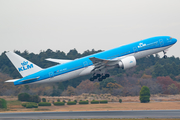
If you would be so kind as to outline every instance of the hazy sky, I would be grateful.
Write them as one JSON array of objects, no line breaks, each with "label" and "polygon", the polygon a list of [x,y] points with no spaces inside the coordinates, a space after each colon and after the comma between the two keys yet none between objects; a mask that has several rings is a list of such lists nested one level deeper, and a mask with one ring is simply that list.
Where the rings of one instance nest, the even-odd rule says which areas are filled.
[{"label": "hazy sky", "polygon": [[167,55],[170,56],[180,57],[180,8],[180,0],[0,0],[0,54],[5,51],[19,50],[22,52],[27,49],[30,52],[38,53],[42,50],[50,49],[63,51],[67,53],[71,49],[75,48],[80,52],[93,49],[98,50],[106,50],[154,36],[171,36],[179,40],[176,44],[169,49]]}]

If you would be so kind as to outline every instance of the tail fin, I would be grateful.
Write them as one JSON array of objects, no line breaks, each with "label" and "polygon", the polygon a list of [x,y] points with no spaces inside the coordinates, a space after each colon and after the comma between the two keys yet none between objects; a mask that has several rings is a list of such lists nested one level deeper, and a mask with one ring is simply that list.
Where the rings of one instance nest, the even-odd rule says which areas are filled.
[{"label": "tail fin", "polygon": [[7,56],[10,60],[21,75],[23,77],[24,77],[37,72],[42,70],[43,69],[38,66],[29,61],[24,58],[22,58],[22,57],[18,55],[13,52],[7,52],[6,54]]}]

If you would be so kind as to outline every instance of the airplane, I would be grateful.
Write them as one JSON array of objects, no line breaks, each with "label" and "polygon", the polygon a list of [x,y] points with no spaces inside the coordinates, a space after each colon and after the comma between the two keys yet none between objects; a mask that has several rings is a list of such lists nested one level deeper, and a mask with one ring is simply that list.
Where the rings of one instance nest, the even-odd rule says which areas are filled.
[{"label": "airplane", "polygon": [[127,69],[133,67],[136,65],[136,60],[149,55],[158,53],[159,52],[163,52],[164,54],[164,58],[167,58],[166,54],[166,50],[176,43],[177,41],[178,40],[169,36],[156,36],[129,44],[125,45],[112,49],[98,53],[84,57],[73,60],[71,60],[55,59],[51,58],[45,59],[52,62],[60,63],[57,65],[49,68],[43,69],[33,63],[18,55],[13,52],[6,52],[7,57],[8,57],[20,74],[21,74],[22,78],[12,80],[8,80],[4,82],[13,82],[15,86],[16,85],[29,84],[41,83],[54,82],[59,82],[72,79],[81,76],[92,74],[90,81],[93,81],[97,79],[98,81],[102,81],[104,79],[108,78],[110,75],[106,73],[107,68],[108,69],[116,68]]}]

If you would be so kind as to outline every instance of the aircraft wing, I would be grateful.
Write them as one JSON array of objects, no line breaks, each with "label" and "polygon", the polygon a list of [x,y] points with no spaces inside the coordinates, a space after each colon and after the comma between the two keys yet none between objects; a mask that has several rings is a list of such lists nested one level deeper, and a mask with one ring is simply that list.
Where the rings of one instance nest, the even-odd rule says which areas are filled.
[{"label": "aircraft wing", "polygon": [[4,82],[14,82],[20,79],[14,79],[12,80],[8,80]]},{"label": "aircraft wing", "polygon": [[48,58],[45,60],[49,61],[61,64],[66,63],[71,61],[73,60],[69,60],[59,59]]},{"label": "aircraft wing", "polygon": [[91,58],[89,58],[93,63],[95,67],[93,70],[93,71],[101,69],[108,67],[110,67],[115,65],[120,61],[118,60],[109,60],[101,59],[93,57]]}]

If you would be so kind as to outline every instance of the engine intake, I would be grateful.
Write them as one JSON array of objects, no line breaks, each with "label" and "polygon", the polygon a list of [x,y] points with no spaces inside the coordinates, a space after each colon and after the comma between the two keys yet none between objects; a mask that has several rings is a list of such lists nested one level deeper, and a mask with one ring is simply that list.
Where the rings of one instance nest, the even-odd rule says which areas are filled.
[{"label": "engine intake", "polygon": [[134,56],[130,56],[126,57],[120,60],[119,65],[118,63],[119,67],[121,67],[122,69],[126,69],[136,66],[136,60]]}]

